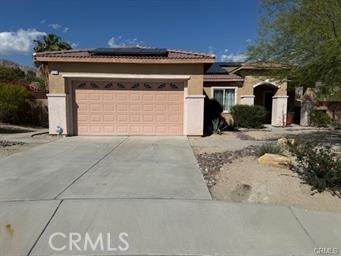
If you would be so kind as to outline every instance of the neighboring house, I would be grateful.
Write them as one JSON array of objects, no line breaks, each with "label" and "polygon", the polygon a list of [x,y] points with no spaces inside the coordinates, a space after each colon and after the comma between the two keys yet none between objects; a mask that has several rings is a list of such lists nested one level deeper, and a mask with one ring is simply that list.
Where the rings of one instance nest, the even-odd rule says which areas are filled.
[{"label": "neighboring house", "polygon": [[255,66],[237,63],[214,63],[215,57],[209,54],[184,51],[135,47],[124,48],[106,48],[87,50],[75,50],[52,52],[34,53],[34,61],[48,64],[49,74],[49,92],[48,96],[50,133],[55,135],[57,126],[63,128],[63,134],[72,135],[203,135],[204,129],[204,102],[206,95],[222,104],[224,111],[224,115],[228,115],[231,107],[236,104],[259,104],[265,106],[269,112],[269,123],[280,126],[285,124],[287,104],[286,87],[286,82],[279,83],[270,79],[262,74],[272,67],[259,65]]},{"label": "neighboring house", "polygon": [[318,97],[319,93],[316,93],[316,88],[306,88],[304,92],[302,87],[302,95],[299,99],[301,106],[300,125],[305,126],[311,126],[310,117],[311,113],[315,110],[320,111],[327,113],[337,127],[341,127],[341,101],[340,94],[332,96],[326,97]]}]

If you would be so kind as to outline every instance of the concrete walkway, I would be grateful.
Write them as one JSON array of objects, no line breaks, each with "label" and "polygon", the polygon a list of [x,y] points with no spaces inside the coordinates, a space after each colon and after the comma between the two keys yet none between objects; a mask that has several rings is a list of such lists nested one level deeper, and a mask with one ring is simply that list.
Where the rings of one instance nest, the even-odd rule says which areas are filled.
[{"label": "concrete walkway", "polygon": [[[53,255],[231,255],[316,255],[314,248],[334,248],[341,249],[341,214],[337,213],[310,211],[279,206],[231,203],[212,201],[204,183],[187,139],[183,137],[169,138],[146,137],[88,138],[77,137],[60,140],[0,160],[0,222],[0,255],[34,255],[38,256]],[[100,242],[93,249],[89,244],[89,238],[94,244],[101,233],[103,240],[103,251]],[[80,240],[76,244],[70,243],[70,236]],[[65,248],[56,252],[51,245],[57,248]]]}]

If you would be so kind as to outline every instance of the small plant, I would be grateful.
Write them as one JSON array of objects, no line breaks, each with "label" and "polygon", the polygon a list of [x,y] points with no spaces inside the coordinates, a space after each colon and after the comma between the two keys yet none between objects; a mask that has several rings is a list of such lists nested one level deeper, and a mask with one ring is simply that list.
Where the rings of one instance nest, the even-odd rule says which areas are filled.
[{"label": "small plant", "polygon": [[264,108],[265,107],[254,105],[236,105],[231,108],[231,112],[234,122],[235,123],[237,127],[252,128],[262,128],[265,122],[266,116],[266,112]]},{"label": "small plant", "polygon": [[289,145],[290,152],[294,155],[296,159],[296,163],[293,168],[301,177],[307,184],[311,185],[312,189],[321,192],[327,190],[340,197],[341,197],[341,158],[328,146],[324,146],[316,144],[311,143],[307,143]]},{"label": "small plant", "polygon": [[317,110],[314,110],[310,115],[310,125],[317,127],[326,127],[332,123],[332,121],[330,117],[326,112]]},{"label": "small plant", "polygon": [[212,133],[221,135],[223,130],[228,127],[227,126],[226,122],[223,117],[219,117],[217,118],[212,120]]},{"label": "small plant", "polygon": [[258,157],[262,156],[267,153],[272,154],[282,154],[283,152],[283,151],[279,145],[271,143],[264,143],[259,147],[257,151],[257,155]]}]

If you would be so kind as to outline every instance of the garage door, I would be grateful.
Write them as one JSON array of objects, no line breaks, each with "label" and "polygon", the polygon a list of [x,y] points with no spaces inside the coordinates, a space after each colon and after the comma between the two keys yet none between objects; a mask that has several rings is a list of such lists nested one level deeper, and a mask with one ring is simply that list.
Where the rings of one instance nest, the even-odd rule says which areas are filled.
[{"label": "garage door", "polygon": [[73,81],[74,95],[74,115],[75,133],[79,135],[183,135],[183,112],[184,92],[183,83],[179,82],[146,82],[88,81]]}]

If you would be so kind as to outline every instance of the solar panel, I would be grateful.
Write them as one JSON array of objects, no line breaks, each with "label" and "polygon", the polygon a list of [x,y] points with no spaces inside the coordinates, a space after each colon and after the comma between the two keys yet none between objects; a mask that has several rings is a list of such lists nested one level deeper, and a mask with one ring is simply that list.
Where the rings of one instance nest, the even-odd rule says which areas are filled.
[{"label": "solar panel", "polygon": [[100,55],[119,56],[167,56],[168,52],[167,49],[150,48],[130,47],[117,47],[113,48],[98,48],[91,51],[89,52],[95,55]]},{"label": "solar panel", "polygon": [[221,67],[220,63],[216,62],[212,64],[208,69],[207,71],[206,69],[206,74],[226,74],[227,72],[221,68]]}]

